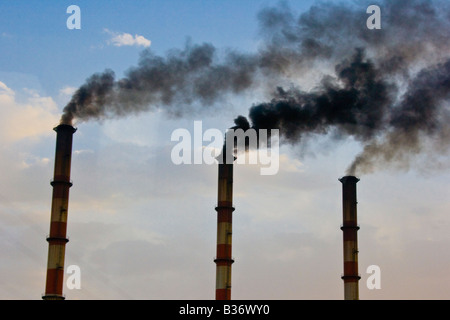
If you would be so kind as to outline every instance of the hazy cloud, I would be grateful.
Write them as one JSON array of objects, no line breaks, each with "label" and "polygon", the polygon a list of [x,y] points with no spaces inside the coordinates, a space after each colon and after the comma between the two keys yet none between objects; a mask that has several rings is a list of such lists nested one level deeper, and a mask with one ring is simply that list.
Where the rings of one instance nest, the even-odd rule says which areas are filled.
[{"label": "hazy cloud", "polygon": [[54,100],[50,97],[42,97],[36,91],[25,89],[23,91],[26,97],[24,101],[19,102],[16,98],[16,93],[3,82],[0,81],[0,104],[2,107],[0,110],[0,140],[3,142],[12,142],[27,138],[35,138],[40,136],[49,134],[49,128],[58,123],[58,108]]},{"label": "hazy cloud", "polygon": [[60,90],[60,94],[63,95],[67,95],[69,96],[73,94],[77,89],[76,87],[67,86],[61,89]]},{"label": "hazy cloud", "polygon": [[13,35],[10,34],[6,32],[3,32],[0,34],[2,38],[13,38]]}]

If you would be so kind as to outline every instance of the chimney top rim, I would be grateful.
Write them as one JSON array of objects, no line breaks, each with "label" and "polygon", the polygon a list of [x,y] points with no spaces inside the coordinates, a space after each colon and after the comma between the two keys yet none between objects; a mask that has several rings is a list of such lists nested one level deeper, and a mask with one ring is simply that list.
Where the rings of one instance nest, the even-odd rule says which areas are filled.
[{"label": "chimney top rim", "polygon": [[346,183],[348,181],[354,181],[356,183],[360,181],[360,179],[355,176],[349,175],[343,177],[338,179],[341,183]]},{"label": "chimney top rim", "polygon": [[54,127],[53,130],[57,132],[57,131],[62,129],[67,130],[72,130],[73,133],[77,131],[77,128],[69,124],[61,123],[60,124]]}]

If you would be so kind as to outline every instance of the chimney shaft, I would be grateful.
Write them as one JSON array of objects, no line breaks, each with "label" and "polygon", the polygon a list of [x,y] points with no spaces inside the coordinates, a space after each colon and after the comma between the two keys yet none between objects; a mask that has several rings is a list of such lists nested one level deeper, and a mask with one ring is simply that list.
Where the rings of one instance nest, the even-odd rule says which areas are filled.
[{"label": "chimney shaft", "polygon": [[73,133],[77,130],[70,125],[62,124],[53,129],[57,132],[55,157],[54,178],[51,184],[53,188],[50,227],[50,232],[47,240],[49,244],[45,295],[41,298],[45,300],[64,300],[63,291],[65,246],[68,241],[66,236],[68,209],[69,190],[72,185],[70,178],[70,174],[72,150],[72,143]]},{"label": "chimney shaft", "polygon": [[232,214],[234,210],[233,203],[233,163],[229,164],[225,162],[225,155],[223,162],[219,161],[218,170],[218,204],[215,209],[217,212],[217,247],[216,258],[214,261],[216,264],[216,300],[231,300],[231,266],[234,261],[232,258]]},{"label": "chimney shaft", "polygon": [[359,300],[359,283],[360,277],[358,271],[358,249],[357,232],[359,229],[357,222],[357,190],[356,185],[359,179],[353,176],[346,176],[340,179],[339,179],[343,187],[342,191],[343,199],[343,224],[341,228],[343,232],[343,249],[344,271],[342,278],[344,282],[344,296],[345,300]]}]

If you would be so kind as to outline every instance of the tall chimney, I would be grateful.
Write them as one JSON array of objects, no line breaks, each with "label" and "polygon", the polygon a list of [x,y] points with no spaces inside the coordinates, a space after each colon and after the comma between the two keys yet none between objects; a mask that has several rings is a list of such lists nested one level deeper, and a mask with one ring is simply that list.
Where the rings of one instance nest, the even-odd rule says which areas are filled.
[{"label": "tall chimney", "polygon": [[358,273],[358,249],[357,232],[359,229],[357,222],[357,190],[356,185],[359,179],[353,176],[346,176],[338,180],[342,183],[343,207],[343,224],[341,228],[343,232],[343,250],[344,272],[342,278],[344,282],[344,300],[359,300],[359,283],[360,277]]},{"label": "tall chimney", "polygon": [[225,145],[222,153],[219,157],[218,174],[218,203],[215,209],[217,212],[217,247],[215,263],[216,263],[216,300],[231,300],[231,268],[234,261],[232,258],[232,214],[234,210],[233,203],[233,165],[234,155],[231,160],[226,158]]},{"label": "tall chimney", "polygon": [[66,124],[61,124],[54,128],[57,134],[56,143],[54,174],[54,178],[51,184],[53,188],[50,227],[50,232],[47,240],[49,244],[45,294],[41,298],[45,300],[64,300],[63,289],[64,268],[65,248],[68,239],[66,235],[68,210],[69,190],[72,185],[70,178],[71,159],[72,151],[72,142],[73,134],[76,130],[73,126]]}]

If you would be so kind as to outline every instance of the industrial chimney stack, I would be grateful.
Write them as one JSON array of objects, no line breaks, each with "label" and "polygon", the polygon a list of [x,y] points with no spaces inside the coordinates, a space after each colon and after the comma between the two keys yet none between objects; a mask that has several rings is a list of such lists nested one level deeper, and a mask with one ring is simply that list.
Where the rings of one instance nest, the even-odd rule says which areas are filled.
[{"label": "industrial chimney stack", "polygon": [[357,232],[359,229],[357,222],[357,190],[356,185],[359,179],[353,176],[346,176],[338,180],[342,183],[343,207],[343,224],[341,228],[343,232],[343,249],[344,271],[342,278],[344,282],[344,296],[345,300],[359,300],[359,282],[360,278],[358,271],[358,249]]},{"label": "industrial chimney stack", "polygon": [[233,163],[234,155],[230,162],[226,155],[226,143],[222,151],[224,152],[219,156],[218,175],[218,203],[215,209],[217,212],[217,247],[215,263],[216,263],[216,300],[231,300],[231,266],[234,261],[232,258],[232,214],[234,210],[233,203]]},{"label": "industrial chimney stack", "polygon": [[45,294],[43,295],[42,299],[47,300],[64,300],[63,289],[64,267],[65,247],[68,240],[66,236],[68,210],[69,190],[72,185],[70,178],[70,174],[72,150],[72,142],[73,134],[76,130],[73,126],[66,124],[60,124],[54,129],[57,133],[55,159],[54,178],[51,183],[53,189],[50,228],[50,232],[47,239],[49,246]]}]

